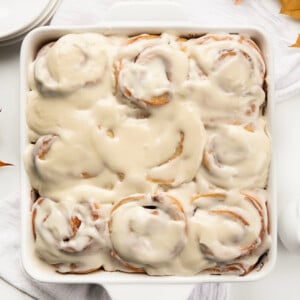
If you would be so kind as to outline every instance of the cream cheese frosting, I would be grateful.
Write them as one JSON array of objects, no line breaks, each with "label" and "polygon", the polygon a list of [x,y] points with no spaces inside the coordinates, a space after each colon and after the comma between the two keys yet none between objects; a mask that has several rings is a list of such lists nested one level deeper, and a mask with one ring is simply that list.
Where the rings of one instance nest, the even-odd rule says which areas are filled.
[{"label": "cream cheese frosting", "polygon": [[173,33],[164,33],[160,35],[118,36],[105,36],[95,33],[67,34],[42,48],[29,68],[29,91],[26,111],[29,143],[25,155],[25,164],[32,187],[38,195],[32,207],[32,222],[36,253],[40,258],[53,266],[59,273],[87,273],[101,269],[109,271],[139,272],[151,275],[192,275],[200,273],[247,275],[267,252],[270,246],[267,187],[271,150],[271,144],[263,108],[266,104],[264,86],[266,69],[260,49],[251,39],[235,34],[210,34],[194,38],[181,37]]}]

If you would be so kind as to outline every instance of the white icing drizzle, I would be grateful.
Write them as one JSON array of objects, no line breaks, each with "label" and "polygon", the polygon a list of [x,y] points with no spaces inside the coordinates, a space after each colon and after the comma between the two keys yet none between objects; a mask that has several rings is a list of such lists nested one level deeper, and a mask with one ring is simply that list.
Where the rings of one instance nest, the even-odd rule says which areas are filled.
[{"label": "white icing drizzle", "polygon": [[[252,41],[238,35],[220,34],[188,39],[179,38],[176,34],[142,35],[129,38],[125,36],[105,36],[95,33],[68,34],[42,48],[29,69],[30,90],[28,94],[27,117],[29,143],[25,156],[25,163],[31,184],[40,196],[32,208],[33,229],[37,254],[61,273],[86,273],[102,268],[109,271],[142,272],[152,275],[192,275],[200,272],[245,274],[251,270],[270,245],[265,192],[269,172],[270,152],[270,141],[261,107],[265,100],[263,88],[265,67],[260,51]],[[208,196],[203,194],[222,194],[221,199]],[[239,254],[248,245],[251,249]]]}]

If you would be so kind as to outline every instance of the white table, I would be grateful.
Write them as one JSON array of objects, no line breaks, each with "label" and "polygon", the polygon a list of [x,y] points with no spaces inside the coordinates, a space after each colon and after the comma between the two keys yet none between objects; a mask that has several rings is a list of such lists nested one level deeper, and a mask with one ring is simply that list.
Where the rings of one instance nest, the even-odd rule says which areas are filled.
[{"label": "white table", "polygon": [[[18,110],[19,104],[19,51],[20,45],[8,46],[0,49],[0,106],[3,110],[0,114],[0,159],[15,164],[15,167],[1,168],[0,171],[0,199],[7,195],[16,191],[19,187],[19,168],[20,164],[19,155],[19,130],[18,132],[19,120]],[[279,208],[294,197],[300,197],[298,188],[299,184],[300,150],[300,138],[299,134],[300,124],[300,95],[286,102],[276,105],[274,147],[276,153],[276,157],[278,180],[278,188]],[[300,257],[289,254],[279,242],[278,260],[274,270],[268,277],[258,282],[238,284],[232,284],[231,291],[230,300],[264,300],[268,299],[277,300],[281,300],[287,298],[290,300],[300,300]],[[1,280],[0,281],[1,299],[8,299],[13,300],[30,298]],[[1,184],[5,181],[6,184]]]}]

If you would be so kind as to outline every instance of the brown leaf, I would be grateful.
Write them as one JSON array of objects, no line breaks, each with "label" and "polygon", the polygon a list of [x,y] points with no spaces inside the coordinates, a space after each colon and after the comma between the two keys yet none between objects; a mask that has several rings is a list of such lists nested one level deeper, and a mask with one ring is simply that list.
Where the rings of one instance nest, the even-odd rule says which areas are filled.
[{"label": "brown leaf", "polygon": [[280,13],[285,14],[294,18],[299,19],[300,19],[300,1],[298,0],[280,0],[282,6],[280,12]]},{"label": "brown leaf", "polygon": [[0,162],[0,167],[9,166],[13,166],[13,164],[8,163],[1,161]]},{"label": "brown leaf", "polygon": [[299,33],[296,43],[290,46],[291,47],[293,47],[300,48],[300,35]]}]

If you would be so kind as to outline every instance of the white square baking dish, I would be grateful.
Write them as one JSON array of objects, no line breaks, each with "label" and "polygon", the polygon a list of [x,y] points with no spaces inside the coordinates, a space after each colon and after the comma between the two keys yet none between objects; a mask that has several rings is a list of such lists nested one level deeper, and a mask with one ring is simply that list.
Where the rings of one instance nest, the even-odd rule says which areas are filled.
[{"label": "white square baking dish", "polygon": [[[275,181],[274,152],[272,156],[268,187],[268,198],[270,210],[271,236],[272,242],[268,257],[262,269],[258,271],[255,270],[243,277],[228,275],[214,276],[216,275],[199,275],[188,277],[181,277],[177,276],[167,277],[157,277],[140,274],[129,274],[118,272],[99,272],[82,275],[64,275],[57,273],[49,266],[38,259],[34,253],[32,229],[31,226],[31,188],[23,163],[21,167],[21,177],[22,197],[21,201],[22,223],[22,260],[25,271],[32,277],[37,280],[45,282],[70,283],[120,284],[133,284],[137,283],[148,284],[192,284],[206,282],[236,282],[251,281],[260,279],[267,275],[275,264],[277,247],[277,211]],[[21,114],[20,118],[21,155],[23,161],[23,153],[28,142],[27,135],[27,128],[25,114],[28,89],[28,70],[29,64],[33,61],[38,49],[44,44],[57,39],[63,35],[70,33],[91,32],[101,33],[106,35],[117,34],[125,34],[130,35],[142,33],[160,33],[163,31],[170,31],[185,35],[201,35],[207,33],[223,32],[244,34],[254,39],[258,44],[262,51],[266,62],[267,70],[267,116],[270,132],[272,137],[272,119],[274,107],[273,94],[273,78],[271,45],[265,33],[258,29],[254,28],[239,27],[231,28],[206,28],[193,25],[186,22],[164,22],[162,26],[156,22],[144,22],[144,24],[135,22],[115,22],[108,25],[104,25],[95,27],[46,27],[37,29],[31,32],[24,40],[21,51],[21,87],[20,108]]]}]

